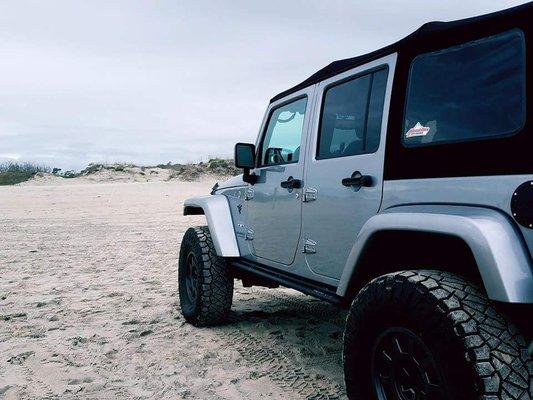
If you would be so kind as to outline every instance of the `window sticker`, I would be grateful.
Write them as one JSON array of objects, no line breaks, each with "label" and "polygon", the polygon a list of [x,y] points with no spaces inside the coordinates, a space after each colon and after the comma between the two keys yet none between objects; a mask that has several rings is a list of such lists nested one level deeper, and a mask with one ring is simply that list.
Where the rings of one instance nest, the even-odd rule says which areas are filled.
[{"label": "window sticker", "polygon": [[415,126],[407,131],[405,135],[406,138],[416,137],[421,136],[425,136],[429,133],[430,129],[430,127],[423,126],[420,122],[417,122]]}]

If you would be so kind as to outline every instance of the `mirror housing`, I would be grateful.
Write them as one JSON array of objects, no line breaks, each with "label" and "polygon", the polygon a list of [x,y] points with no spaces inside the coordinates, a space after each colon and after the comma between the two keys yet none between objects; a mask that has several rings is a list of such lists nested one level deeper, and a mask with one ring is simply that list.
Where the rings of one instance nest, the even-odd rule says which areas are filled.
[{"label": "mirror housing", "polygon": [[255,145],[247,143],[237,143],[235,146],[235,166],[238,168],[247,169],[249,170],[255,168]]},{"label": "mirror housing", "polygon": [[243,169],[243,181],[249,183],[253,185],[257,182],[257,175],[253,174],[249,174],[251,169],[255,168],[255,145],[248,143],[237,143],[235,146],[235,151],[234,158],[236,167]]}]

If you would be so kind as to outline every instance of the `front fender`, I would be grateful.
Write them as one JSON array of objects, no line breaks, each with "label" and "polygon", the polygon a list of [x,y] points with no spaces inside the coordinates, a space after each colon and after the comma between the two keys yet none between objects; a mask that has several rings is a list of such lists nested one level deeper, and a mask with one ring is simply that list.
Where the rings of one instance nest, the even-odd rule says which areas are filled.
[{"label": "front fender", "polygon": [[214,246],[218,256],[225,257],[239,257],[240,255],[228,201],[225,195],[213,195],[186,199],[184,203],[183,215],[194,215],[205,214]]},{"label": "front fender", "polygon": [[493,300],[511,303],[533,303],[533,281],[531,260],[520,233],[506,215],[493,209],[461,206],[404,206],[392,208],[369,219],[362,229],[350,253],[338,286],[337,295],[344,296],[351,280],[357,273],[357,264],[367,241],[379,231],[402,230],[444,234],[456,236],[462,239],[470,248],[477,263],[488,297]]}]

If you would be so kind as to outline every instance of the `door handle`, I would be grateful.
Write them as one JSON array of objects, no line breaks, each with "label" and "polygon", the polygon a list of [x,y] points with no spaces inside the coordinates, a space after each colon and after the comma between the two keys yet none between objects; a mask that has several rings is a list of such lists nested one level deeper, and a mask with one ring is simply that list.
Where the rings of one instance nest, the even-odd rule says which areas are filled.
[{"label": "door handle", "polygon": [[280,183],[281,187],[289,190],[294,189],[301,188],[302,184],[302,181],[298,179],[295,179],[291,176],[289,176],[287,180]]},{"label": "door handle", "polygon": [[358,188],[363,187],[368,187],[372,186],[373,180],[371,176],[367,175],[362,175],[359,171],[355,171],[350,177],[342,179],[343,180],[341,182],[343,186],[350,187],[350,186]]}]

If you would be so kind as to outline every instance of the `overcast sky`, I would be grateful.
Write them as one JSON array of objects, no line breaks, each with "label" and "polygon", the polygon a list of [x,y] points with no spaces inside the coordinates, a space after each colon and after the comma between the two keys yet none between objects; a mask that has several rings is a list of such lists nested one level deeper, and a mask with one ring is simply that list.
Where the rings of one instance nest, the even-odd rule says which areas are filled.
[{"label": "overcast sky", "polygon": [[147,164],[206,160],[208,156],[231,156],[236,141],[254,141],[265,109],[272,96],[304,79],[333,60],[358,55],[394,42],[429,20],[453,20],[502,9],[525,2],[509,0],[462,0],[274,1],[113,1],[45,1],[1,0],[0,5],[0,160],[34,161],[65,169],[81,169],[91,162],[131,162]]}]

